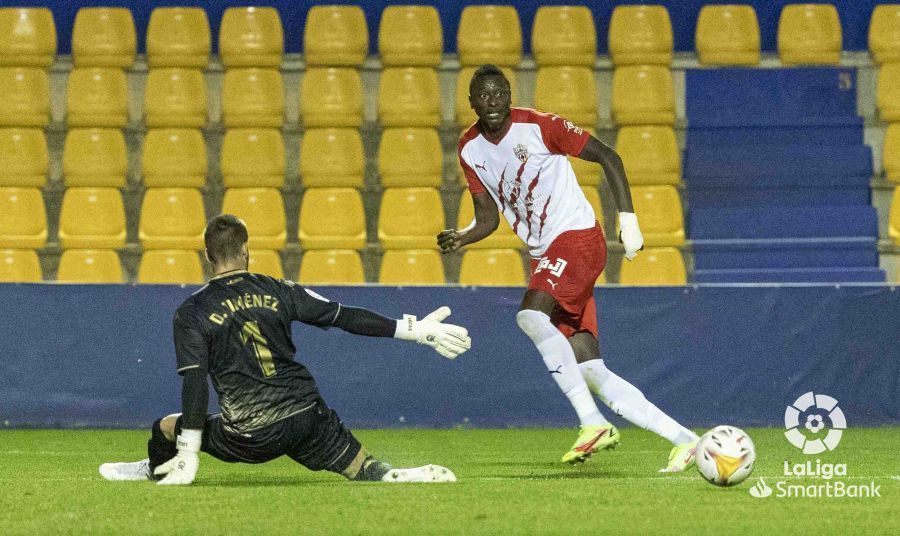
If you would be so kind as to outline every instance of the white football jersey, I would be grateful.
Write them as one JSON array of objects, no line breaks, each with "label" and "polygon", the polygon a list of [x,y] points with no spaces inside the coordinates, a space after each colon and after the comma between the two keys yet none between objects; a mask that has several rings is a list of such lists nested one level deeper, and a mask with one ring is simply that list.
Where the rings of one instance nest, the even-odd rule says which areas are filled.
[{"label": "white football jersey", "polygon": [[581,189],[566,155],[578,156],[590,137],[589,133],[558,116],[523,108],[511,108],[509,129],[497,143],[487,140],[476,123],[463,134],[458,145],[459,160],[472,193],[488,192],[514,231],[526,244],[532,257],[540,258],[556,237],[565,231],[590,228],[595,225],[596,215]]}]

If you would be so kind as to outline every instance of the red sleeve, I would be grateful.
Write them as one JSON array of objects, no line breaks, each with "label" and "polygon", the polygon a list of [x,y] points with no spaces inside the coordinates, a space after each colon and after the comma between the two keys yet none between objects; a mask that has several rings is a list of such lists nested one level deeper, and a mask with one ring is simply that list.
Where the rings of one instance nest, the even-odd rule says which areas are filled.
[{"label": "red sleeve", "polygon": [[547,147],[552,153],[575,156],[579,156],[591,134],[569,121],[554,114],[534,112],[534,120],[540,127],[544,142]]},{"label": "red sleeve", "polygon": [[462,151],[466,143],[473,138],[472,133],[474,127],[462,135],[458,145],[458,155],[459,163],[463,171],[465,177],[468,184],[468,188],[471,193],[481,193],[486,191],[486,189],[474,170],[462,156]]}]

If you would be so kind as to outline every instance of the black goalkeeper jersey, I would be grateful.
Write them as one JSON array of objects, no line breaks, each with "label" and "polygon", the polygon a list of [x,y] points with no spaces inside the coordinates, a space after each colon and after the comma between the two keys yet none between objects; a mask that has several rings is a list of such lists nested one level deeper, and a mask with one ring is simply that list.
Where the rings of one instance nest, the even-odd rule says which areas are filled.
[{"label": "black goalkeeper jersey", "polygon": [[323,328],[332,326],[342,307],[292,282],[242,271],[214,279],[187,299],[176,311],[173,322],[178,373],[197,367],[208,372],[218,396],[226,429],[236,433],[246,433],[268,425],[309,408],[320,397],[315,382],[307,367],[293,360],[296,350],[291,337],[291,322],[297,321]]}]

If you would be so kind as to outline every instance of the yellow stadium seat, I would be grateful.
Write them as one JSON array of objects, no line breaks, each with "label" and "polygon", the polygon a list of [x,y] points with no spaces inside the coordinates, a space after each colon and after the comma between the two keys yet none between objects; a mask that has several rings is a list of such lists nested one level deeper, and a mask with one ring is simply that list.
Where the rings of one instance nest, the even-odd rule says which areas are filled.
[{"label": "yellow stadium seat", "polygon": [[143,253],[139,268],[137,282],[143,284],[202,284],[204,280],[203,273],[198,252],[194,250],[150,250]]},{"label": "yellow stadium seat", "polygon": [[43,186],[47,180],[49,162],[47,145],[43,131],[39,129],[0,128],[0,186],[37,187]]},{"label": "yellow stadium seat", "polygon": [[463,285],[480,286],[524,286],[526,281],[521,255],[518,250],[510,249],[483,249],[466,251],[463,257],[460,270],[459,283]]},{"label": "yellow stadium seat", "polygon": [[50,117],[50,103],[49,82],[47,74],[44,70],[37,68],[24,68],[2,67],[0,71],[0,127],[15,126],[43,127],[48,124]]},{"label": "yellow stadium seat", "polygon": [[760,60],[760,31],[755,10],[751,5],[706,5],[701,8],[697,23],[695,38],[696,48],[700,63],[708,65],[757,65]]},{"label": "yellow stadium seat", "polygon": [[441,254],[435,249],[404,249],[402,250],[389,250],[384,252],[379,277],[379,283],[385,285],[444,285],[446,281]]},{"label": "yellow stadium seat", "polygon": [[620,285],[643,286],[679,286],[687,284],[687,277],[684,262],[680,251],[673,247],[662,247],[658,248],[648,248],[638,253],[634,260],[628,262],[623,255],[619,277]]},{"label": "yellow stadium seat", "polygon": [[618,125],[641,125],[651,124],[673,125],[675,121],[674,91],[671,73],[668,68],[658,65],[643,65],[641,66],[627,66],[616,68],[613,76],[612,105],[613,118]]},{"label": "yellow stadium seat", "polygon": [[150,68],[169,67],[196,68],[205,69],[208,64],[211,46],[211,38],[208,18],[204,9],[199,7],[157,7],[152,11],[147,29],[146,42],[147,57]]},{"label": "yellow stadium seat", "polygon": [[[579,184],[583,186],[591,186],[596,187],[602,182],[603,173],[600,165],[594,162],[587,161],[577,157],[569,156],[567,158],[571,165],[575,174]],[[588,131],[592,135],[596,135],[595,127],[587,126],[580,127]]]},{"label": "yellow stadium seat", "polygon": [[833,4],[789,4],[782,9],[779,21],[777,40],[779,55],[784,65],[839,64],[842,46],[842,32],[838,12]]},{"label": "yellow stadium seat", "polygon": [[273,188],[232,188],[226,190],[223,203],[222,213],[232,214],[240,218],[246,223],[250,237],[248,246],[252,249],[264,249],[279,250],[284,247],[286,239],[286,228],[284,204],[280,191]]},{"label": "yellow stadium seat", "polygon": [[310,68],[305,71],[301,84],[300,104],[302,121],[306,127],[346,127],[359,128],[362,123],[362,109],[363,103],[361,79],[358,70],[347,68]]},{"label": "yellow stadium seat", "polygon": [[0,8],[0,66],[36,67],[46,69],[52,64],[57,49],[57,36],[52,12],[47,8]]},{"label": "yellow stadium seat", "polygon": [[0,187],[0,248],[43,248],[47,238],[47,220],[44,202],[40,190],[35,188]]},{"label": "yellow stadium seat", "polygon": [[390,188],[385,190],[382,196],[378,227],[378,236],[384,249],[400,249],[437,248],[436,235],[444,228],[444,210],[438,190],[433,188]]},{"label": "yellow stadium seat", "polygon": [[382,71],[379,93],[379,119],[381,124],[386,127],[408,126],[427,127],[438,127],[441,121],[440,91],[436,70],[429,68],[408,67],[410,68],[387,68]]},{"label": "yellow stadium seat", "polygon": [[207,157],[205,142],[199,129],[151,129],[146,134],[143,145],[143,179],[145,187],[185,187],[200,188],[206,183]]},{"label": "yellow stadium seat", "polygon": [[513,6],[490,5],[478,6],[469,5],[463,9],[458,27],[457,46],[461,66],[476,66],[487,63],[503,66],[516,67],[522,60],[522,36],[518,13]]},{"label": "yellow stadium seat", "polygon": [[437,67],[441,62],[443,51],[443,34],[438,11],[432,6],[401,5],[403,6],[388,6],[383,10],[379,27],[378,46],[383,66],[424,66]]},{"label": "yellow stadium seat", "polygon": [[311,7],[308,12],[304,32],[304,58],[307,65],[326,66],[362,66],[369,49],[368,29],[364,13],[361,7],[348,5],[323,5]]},{"label": "yellow stadium seat", "polygon": [[900,63],[883,64],[878,73],[877,82],[877,92],[876,99],[879,115],[882,121],[889,122],[895,122],[900,121]]},{"label": "yellow stadium seat", "polygon": [[80,8],[77,12],[72,30],[72,39],[71,48],[74,67],[95,67],[128,68],[134,62],[136,50],[136,34],[134,22],[130,10],[126,8],[102,7]]},{"label": "yellow stadium seat", "polygon": [[30,249],[0,249],[0,283],[34,283],[42,281],[42,273],[39,258],[36,252]]},{"label": "yellow stadium seat", "polygon": [[606,271],[605,268],[598,277],[596,281],[595,282],[595,286],[606,285],[607,281]]},{"label": "yellow stadium seat", "polygon": [[660,246],[679,246],[684,244],[685,238],[683,211],[678,191],[670,184],[660,186],[636,186],[631,189],[635,212],[638,216],[645,243],[647,247]]},{"label": "yellow stadium seat", "polygon": [[675,185],[680,184],[681,157],[674,130],[667,126],[628,126],[620,129],[617,136],[616,149],[623,161],[629,185],[657,185],[666,184]]},{"label": "yellow stadium seat", "polygon": [[358,190],[351,188],[311,188],[306,191],[301,204],[298,235],[301,247],[305,249],[362,249],[366,244],[366,221],[362,198]]},{"label": "yellow stadium seat", "polygon": [[900,61],[900,4],[884,4],[875,6],[871,16],[868,37],[870,51],[876,63],[881,64]]},{"label": "yellow stadium seat", "polygon": [[888,126],[885,136],[883,147],[883,168],[885,172],[886,179],[895,182],[900,183],[900,123],[896,123]]},{"label": "yellow stadium seat", "polygon": [[[469,249],[504,249],[508,248],[515,249],[523,247],[523,243],[519,237],[513,232],[508,222],[502,214],[499,215],[500,222],[496,231],[481,241],[465,246]],[[466,227],[471,223],[474,218],[474,209],[471,195],[468,190],[463,190],[460,195],[459,202],[459,208],[456,223],[456,228],[461,229]]]},{"label": "yellow stadium seat", "polygon": [[71,249],[63,252],[60,259],[57,275],[57,281],[64,283],[101,283],[112,284],[124,282],[121,264],[117,253],[110,249]]},{"label": "yellow stadium seat", "polygon": [[70,129],[67,134],[63,153],[63,171],[65,184],[70,187],[88,186],[122,188],[126,185],[127,162],[127,150],[124,136],[121,130],[115,129]]},{"label": "yellow stadium seat", "polygon": [[[461,67],[457,78],[456,95],[456,123],[460,126],[468,126],[477,121],[477,117],[469,102],[469,87],[472,76],[478,67]],[[512,105],[515,106],[518,101],[517,80],[514,72],[508,67],[500,67],[510,84],[511,100]]]},{"label": "yellow stadium seat", "polygon": [[299,282],[304,285],[344,285],[365,284],[364,270],[359,253],[354,250],[314,250],[305,252],[302,259],[299,274]]},{"label": "yellow stadium seat", "polygon": [[423,186],[439,187],[442,182],[442,173],[443,157],[439,135],[435,129],[425,128],[390,128],[383,131],[379,149],[378,163],[382,187],[400,187]]},{"label": "yellow stadium seat", "polygon": [[239,69],[227,69],[224,76],[223,99],[222,109],[225,126],[229,128],[252,127],[260,127],[281,128],[284,120],[284,100],[282,76],[277,69],[241,68]]},{"label": "yellow stadium seat", "polygon": [[144,112],[145,124],[149,127],[184,127],[201,128],[206,125],[207,113],[207,104],[206,87],[202,71],[198,69],[168,68],[159,68],[149,70],[144,95]]},{"label": "yellow stadium seat", "polygon": [[894,189],[889,217],[889,236],[895,246],[900,246],[900,185]]},{"label": "yellow stadium seat", "polygon": [[283,29],[278,11],[271,7],[232,7],[225,10],[222,17],[219,36],[219,54],[226,68],[241,67],[280,67],[284,49]]},{"label": "yellow stadium seat", "polygon": [[597,89],[592,69],[585,67],[552,66],[539,68],[537,73],[534,99],[535,107],[542,111],[554,113],[579,125],[593,125],[597,123]]},{"label": "yellow stadium seat", "polygon": [[593,67],[596,60],[596,52],[597,42],[595,25],[592,13],[586,6],[542,6],[537,9],[532,29],[532,53],[538,66],[561,65]]},{"label": "yellow stadium seat", "polygon": [[632,6],[617,6],[612,13],[608,37],[609,50],[613,62],[616,66],[642,64],[670,65],[673,57],[673,36],[671,23],[667,9],[660,5],[636,5]]},{"label": "yellow stadium seat", "polygon": [[362,188],[365,170],[365,159],[359,130],[348,128],[314,128],[306,131],[303,137],[300,158],[300,169],[301,179],[305,187],[341,187]]},{"label": "yellow stadium seat", "polygon": [[248,271],[265,275],[279,279],[284,279],[285,275],[282,265],[281,259],[277,251],[269,250],[255,249],[250,252],[249,264]]},{"label": "yellow stadium seat", "polygon": [[67,119],[69,127],[98,127],[121,128],[128,122],[126,78],[122,70],[107,68],[74,68],[69,74],[66,99]]},{"label": "yellow stadium seat", "polygon": [[139,237],[144,249],[204,249],[204,232],[206,221],[202,197],[199,190],[192,188],[149,188],[146,192],[142,204],[139,231]]},{"label": "yellow stadium seat", "polygon": [[602,228],[604,217],[601,201],[597,187],[587,186],[581,186],[582,191],[587,199],[593,210],[595,215],[595,219],[599,222]]},{"label": "yellow stadium seat", "polygon": [[284,185],[285,163],[284,146],[281,131],[274,129],[229,129],[225,134],[221,151],[221,169],[224,185],[229,188],[236,187],[255,187],[280,188]]},{"label": "yellow stadium seat", "polygon": [[125,211],[120,191],[115,188],[100,188],[79,187],[68,189],[65,193],[60,214],[59,233],[60,246],[65,249],[91,249],[120,248],[125,245],[126,229]]}]

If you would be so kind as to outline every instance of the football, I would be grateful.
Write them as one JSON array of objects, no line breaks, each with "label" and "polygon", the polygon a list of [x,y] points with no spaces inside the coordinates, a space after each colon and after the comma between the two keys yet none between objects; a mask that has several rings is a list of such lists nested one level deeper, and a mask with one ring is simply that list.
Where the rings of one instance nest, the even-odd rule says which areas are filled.
[{"label": "football", "polygon": [[752,473],[756,457],[755,447],[750,437],[742,430],[733,426],[723,425],[714,428],[706,433],[699,439],[696,449],[696,466],[700,474],[709,482],[717,486],[726,487],[737,485],[742,482]]}]

